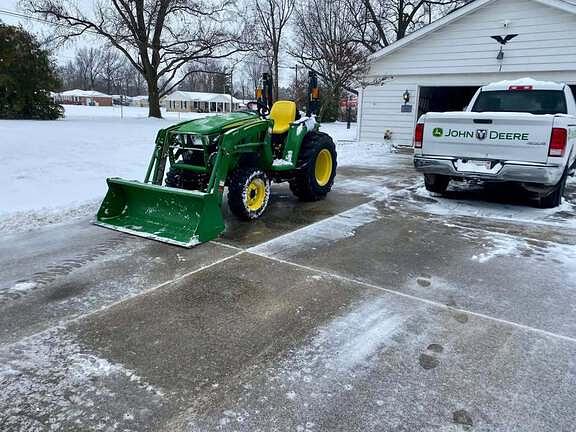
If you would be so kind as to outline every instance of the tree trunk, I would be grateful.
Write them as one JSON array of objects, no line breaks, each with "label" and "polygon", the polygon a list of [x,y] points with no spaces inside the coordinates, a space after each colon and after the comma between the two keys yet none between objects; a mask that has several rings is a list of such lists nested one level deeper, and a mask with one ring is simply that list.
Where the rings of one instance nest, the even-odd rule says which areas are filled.
[{"label": "tree trunk", "polygon": [[274,69],[273,74],[273,102],[278,100],[279,86],[279,69],[278,58],[278,54],[275,54],[274,65],[273,64]]},{"label": "tree trunk", "polygon": [[162,118],[160,107],[160,100],[157,79],[154,77],[149,77],[147,82],[148,84],[148,93],[149,113],[149,117]]}]

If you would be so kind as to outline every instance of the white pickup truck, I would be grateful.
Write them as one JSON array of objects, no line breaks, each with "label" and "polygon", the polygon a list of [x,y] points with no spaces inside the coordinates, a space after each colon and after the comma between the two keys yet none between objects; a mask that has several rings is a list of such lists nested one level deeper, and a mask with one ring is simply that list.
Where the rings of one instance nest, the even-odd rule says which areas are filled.
[{"label": "white pickup truck", "polygon": [[486,181],[502,181],[519,183],[526,189],[537,194],[540,207],[546,208],[555,207],[561,203],[567,176],[574,174],[576,162],[576,103],[569,87],[564,84],[525,79],[498,82],[480,87],[464,112],[427,113],[421,116],[415,128],[414,141],[414,167],[424,174],[426,188],[431,192],[444,193],[450,180],[480,179]]}]

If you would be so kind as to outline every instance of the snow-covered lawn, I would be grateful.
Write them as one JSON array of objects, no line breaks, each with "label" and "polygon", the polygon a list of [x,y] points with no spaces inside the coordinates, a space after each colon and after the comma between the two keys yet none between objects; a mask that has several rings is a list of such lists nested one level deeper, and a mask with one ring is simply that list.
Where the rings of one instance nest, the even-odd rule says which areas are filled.
[{"label": "snow-covered lawn", "polygon": [[[183,113],[163,113],[164,119],[147,119],[147,108],[129,107],[100,107],[66,106],[66,118],[58,121],[0,121],[0,180],[3,189],[0,204],[0,231],[10,231],[17,228],[20,221],[26,216],[27,224],[25,228],[62,221],[71,217],[93,213],[107,189],[105,179],[113,176],[142,180],[150,158],[156,133],[159,129],[184,119],[200,117],[207,114]],[[323,124],[322,129],[339,141],[347,141],[339,145],[339,165],[357,162],[361,159],[374,160],[375,153],[386,152],[383,146],[372,147],[365,152],[359,150],[356,143],[351,143],[355,136],[355,124],[348,130],[345,123]]]}]

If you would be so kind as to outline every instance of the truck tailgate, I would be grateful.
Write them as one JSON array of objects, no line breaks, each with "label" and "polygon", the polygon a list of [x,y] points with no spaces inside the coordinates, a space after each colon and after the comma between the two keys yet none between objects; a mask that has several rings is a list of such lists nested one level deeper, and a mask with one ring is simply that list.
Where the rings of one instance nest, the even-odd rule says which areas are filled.
[{"label": "truck tailgate", "polygon": [[548,155],[548,146],[554,119],[554,115],[536,115],[520,113],[484,113],[462,112],[450,112],[446,113],[426,113],[422,151],[425,155],[448,156],[470,159],[501,160],[510,160],[532,162],[546,162]]}]

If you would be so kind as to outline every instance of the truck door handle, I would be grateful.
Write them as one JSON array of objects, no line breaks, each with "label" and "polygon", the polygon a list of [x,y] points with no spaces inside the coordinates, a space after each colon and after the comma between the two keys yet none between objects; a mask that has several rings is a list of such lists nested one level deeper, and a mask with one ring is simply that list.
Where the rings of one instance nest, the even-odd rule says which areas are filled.
[{"label": "truck door handle", "polygon": [[492,124],[493,121],[490,119],[473,119],[473,122],[476,124]]}]

